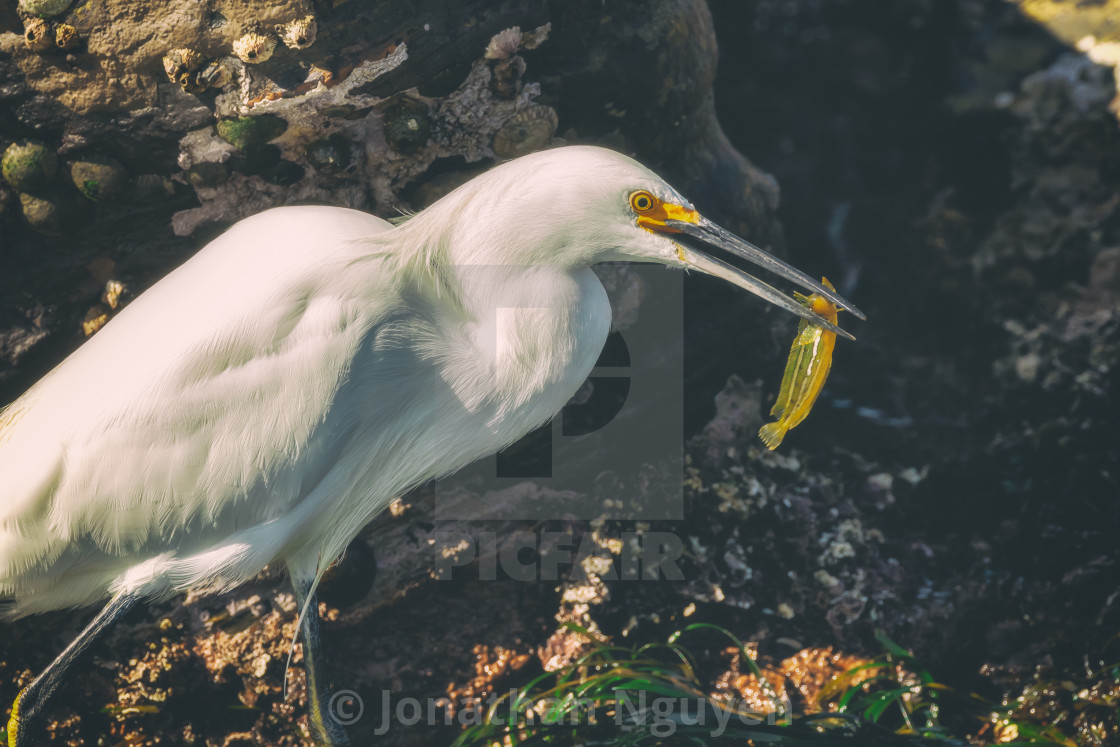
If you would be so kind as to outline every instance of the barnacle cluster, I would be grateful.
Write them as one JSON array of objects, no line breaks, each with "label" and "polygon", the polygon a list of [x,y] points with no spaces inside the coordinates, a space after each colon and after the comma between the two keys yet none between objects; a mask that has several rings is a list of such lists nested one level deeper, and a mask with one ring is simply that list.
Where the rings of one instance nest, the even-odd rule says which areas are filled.
[{"label": "barnacle cluster", "polygon": [[30,17],[25,19],[25,24],[23,36],[25,46],[31,51],[41,53],[56,48],[66,51],[72,50],[78,46],[81,40],[77,30],[73,25],[62,23],[55,24],[40,17]]},{"label": "barnacle cluster", "polygon": [[275,26],[275,34],[258,27],[250,29],[233,43],[233,52],[239,59],[248,64],[257,64],[270,59],[277,45],[278,37],[288,49],[299,50],[306,49],[315,43],[317,32],[317,20],[312,13],[282,24]]},{"label": "barnacle cluster", "polygon": [[528,32],[522,32],[518,26],[505,29],[494,35],[488,44],[484,53],[484,59],[490,61],[492,76],[491,89],[502,98],[511,99],[520,88],[520,79],[526,69],[526,61],[517,54],[520,50],[533,50],[546,40],[551,28],[549,23]]},{"label": "barnacle cluster", "polygon": [[170,50],[163,58],[163,67],[169,79],[173,82],[183,84],[202,64],[204,60],[201,54],[188,48]]},{"label": "barnacle cluster", "polygon": [[57,157],[53,149],[40,141],[24,140],[12,144],[4,151],[0,164],[0,171],[5,179],[19,194],[19,201],[24,218],[33,229],[42,233],[54,235],[61,232],[62,220],[62,211],[60,203],[52,193],[51,184],[57,171]]},{"label": "barnacle cluster", "polygon": [[[308,14],[274,27],[275,33],[256,23],[244,27],[242,35],[232,42],[230,52],[242,63],[249,65],[264,63],[271,59],[280,40],[287,47],[294,50],[303,50],[315,43],[317,32],[317,20],[313,14]],[[209,58],[195,49],[181,48],[168,51],[163,58],[164,69],[170,81],[177,84],[188,93],[199,94],[210,88],[226,88],[233,79],[235,73],[241,76],[245,75],[244,69],[231,57]],[[266,94],[265,98],[272,98],[272,95]]]},{"label": "barnacle cluster", "polygon": [[[257,64],[268,61],[272,56],[280,39],[289,48],[296,50],[306,49],[314,43],[317,35],[317,22],[314,15],[307,15],[275,27],[276,35],[258,26],[249,27],[232,45],[232,52],[242,63]],[[208,59],[196,50],[187,48],[169,50],[163,58],[164,69],[170,81],[179,85],[187,92],[198,94],[211,87],[224,88],[232,79],[232,70],[221,60]]]},{"label": "barnacle cluster", "polygon": [[[198,94],[212,87],[220,88],[226,86],[232,78],[231,69],[220,60],[207,59],[198,51],[187,48],[170,50],[163,58],[164,69],[170,81],[179,85],[187,92]],[[270,59],[278,43],[277,37],[271,33],[257,28],[248,31],[232,43],[232,53],[245,64],[260,64]],[[314,43],[317,29],[316,19],[312,14],[276,27],[286,46],[293,49],[305,49]]]},{"label": "barnacle cluster", "polygon": [[184,48],[171,50],[163,58],[164,69],[170,81],[178,84],[188,93],[200,93],[210,87],[222,87],[230,80],[229,70],[219,60],[208,60],[195,50]]},{"label": "barnacle cluster", "polygon": [[[73,193],[63,189],[61,180],[56,178],[59,171],[59,161],[54,149],[45,143],[33,140],[21,140],[10,145],[0,158],[0,175],[18,193],[20,206],[27,224],[36,231],[50,235],[59,234],[78,209]],[[91,202],[105,202],[121,197],[132,180],[129,173],[119,161],[105,155],[91,154],[77,159],[70,163],[64,173],[68,172],[69,180],[81,195]]]},{"label": "barnacle cluster", "polygon": [[551,24],[547,23],[529,32],[522,32],[521,28],[516,26],[502,30],[492,37],[484,53],[484,59],[491,60],[504,60],[512,58],[519,50],[532,50],[536,48],[546,40],[551,30]]}]

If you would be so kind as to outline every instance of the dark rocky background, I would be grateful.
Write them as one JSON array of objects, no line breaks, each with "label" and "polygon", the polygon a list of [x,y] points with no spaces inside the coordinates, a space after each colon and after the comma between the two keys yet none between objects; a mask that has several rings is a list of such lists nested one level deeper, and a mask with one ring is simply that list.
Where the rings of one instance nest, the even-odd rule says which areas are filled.
[{"label": "dark rocky background", "polygon": [[[487,693],[569,659],[586,644],[557,623],[572,621],[622,642],[662,640],[687,621],[716,622],[757,645],[764,662],[829,649],[860,657],[877,652],[876,629],[911,649],[943,680],[994,698],[1028,692],[1039,719],[1057,719],[1079,743],[1116,744],[1115,712],[1072,696],[1119,656],[1120,601],[1116,370],[1120,363],[1120,150],[1115,83],[1120,24],[1118,3],[1039,0],[754,0],[401,4],[351,1],[314,4],[321,38],[300,56],[277,51],[269,79],[291,97],[300,59],[336,72],[408,48],[407,61],[357,90],[354,109],[314,112],[264,148],[180,146],[181,137],[238,113],[236,97],[184,94],[161,77],[165,50],[195,44],[218,56],[249,18],[243,5],[206,3],[230,25],[164,29],[156,1],[145,33],[114,2],[74,15],[88,45],[74,54],[25,52],[14,7],[1,6],[0,65],[0,146],[31,136],[57,149],[62,171],[49,193],[69,211],[57,237],[31,231],[10,188],[0,186],[0,401],[9,401],[81,341],[108,279],[137,294],[233,220],[270,204],[326,200],[392,215],[398,206],[418,208],[494,160],[495,133],[529,109],[547,105],[558,115],[553,139],[616,146],[662,172],[711,217],[811,272],[823,273],[868,313],[868,323],[848,323],[860,341],[838,346],[832,377],[812,416],[774,453],[762,453],[754,436],[773,398],[795,322],[712,280],[686,280],[686,518],[680,522],[436,523],[429,489],[407,498],[365,532],[324,594],[324,629],[336,683],[376,703],[381,689],[420,698]],[[229,596],[174,601],[138,611],[109,635],[55,701],[53,732],[59,744],[299,744],[304,717],[297,693],[284,703],[279,684],[294,619],[283,575],[274,573]],[[483,581],[476,575],[437,583],[429,540],[444,529],[478,531],[565,530],[603,542],[635,528],[674,532],[687,539],[684,582],[671,583]],[[70,639],[89,613],[49,615],[4,625],[0,646],[0,699],[6,701]],[[67,181],[66,164],[99,153],[117,158],[130,175],[130,192],[114,202],[85,202]],[[480,59],[490,37],[509,26],[531,29],[550,21],[549,39],[508,65]],[[429,118],[427,141],[388,142],[402,91]],[[226,187],[192,185],[188,169],[207,159],[234,165]],[[455,729],[396,729],[383,743],[425,745],[453,740]],[[341,168],[314,156],[309,146],[338,132],[350,141]],[[263,2],[252,12],[282,23],[295,3]],[[639,489],[625,476],[601,488],[606,499]],[[362,721],[351,732],[364,743],[377,723]],[[721,667],[718,646],[697,651]]]}]

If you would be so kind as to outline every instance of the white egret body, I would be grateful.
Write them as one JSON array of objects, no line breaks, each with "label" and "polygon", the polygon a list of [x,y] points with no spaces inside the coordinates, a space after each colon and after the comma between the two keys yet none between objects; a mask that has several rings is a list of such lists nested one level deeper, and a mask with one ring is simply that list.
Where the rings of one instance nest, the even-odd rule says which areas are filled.
[{"label": "white egret body", "polygon": [[[115,599],[90,630],[92,636],[134,599],[165,596],[193,588],[225,589],[240,584],[274,561],[287,563],[301,598],[311,598],[316,580],[367,522],[405,491],[509,445],[556,414],[590,373],[609,331],[611,307],[590,265],[611,259],[652,262],[719,275],[801,315],[812,313],[746,274],[676,241],[688,233],[772,268],[855,312],[846,301],[705,220],[658,176],[623,155],[597,148],[568,147],[527,156],[484,173],[398,227],[361,212],[332,207],[285,207],[243,220],[139,297],[0,416],[0,597],[10,617]],[[9,741],[34,739],[23,725],[32,713],[25,692],[9,727]],[[342,730],[323,723],[312,705],[321,740],[342,743]],[[36,706],[53,688],[55,674],[37,691]]]}]

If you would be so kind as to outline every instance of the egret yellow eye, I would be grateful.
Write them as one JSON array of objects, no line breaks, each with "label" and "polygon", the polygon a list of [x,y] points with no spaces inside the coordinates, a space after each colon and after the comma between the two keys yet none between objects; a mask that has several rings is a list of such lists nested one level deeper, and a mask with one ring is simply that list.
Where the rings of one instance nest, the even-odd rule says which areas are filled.
[{"label": "egret yellow eye", "polygon": [[654,206],[656,202],[656,198],[648,192],[644,191],[639,191],[632,194],[630,198],[630,204],[633,210],[637,212],[645,212],[651,210]]}]

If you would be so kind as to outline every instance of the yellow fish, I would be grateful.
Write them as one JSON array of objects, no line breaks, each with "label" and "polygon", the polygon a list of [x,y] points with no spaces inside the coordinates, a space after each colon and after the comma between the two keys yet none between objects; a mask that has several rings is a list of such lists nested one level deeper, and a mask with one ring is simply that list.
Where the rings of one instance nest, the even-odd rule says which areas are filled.
[{"label": "yellow fish", "polygon": [[[759,437],[771,451],[778,447],[787,431],[801,423],[811,410],[829,374],[837,335],[802,319],[789,355],[777,401],[769,414],[780,419],[776,422],[768,424],[759,429]],[[795,294],[799,300],[816,313],[833,324],[837,323],[837,307],[822,296],[815,294],[807,297],[801,294]],[[822,284],[831,290],[835,290],[829,281],[822,277]]]}]

